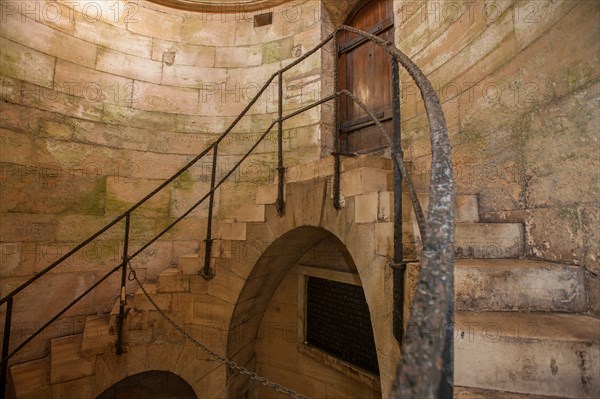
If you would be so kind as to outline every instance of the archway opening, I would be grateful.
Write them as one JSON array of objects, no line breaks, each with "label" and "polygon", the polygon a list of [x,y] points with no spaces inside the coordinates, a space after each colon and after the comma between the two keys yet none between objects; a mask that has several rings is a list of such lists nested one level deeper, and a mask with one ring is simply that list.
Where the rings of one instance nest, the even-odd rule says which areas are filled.
[{"label": "archway opening", "polygon": [[[356,266],[346,247],[335,235],[321,228],[311,227],[300,227],[285,234],[271,244],[258,259],[241,293],[233,315],[228,340],[228,356],[239,364],[257,371],[260,375],[310,397],[370,398],[381,395],[376,352],[369,310]],[[233,373],[228,377],[229,397],[275,397],[273,392],[241,375]],[[365,367],[368,358],[375,367]]]},{"label": "archway opening", "polygon": [[198,398],[191,386],[182,378],[171,372],[154,370],[135,374],[124,379],[115,384],[96,397],[96,399],[112,399],[125,398],[148,399],[198,399]]}]

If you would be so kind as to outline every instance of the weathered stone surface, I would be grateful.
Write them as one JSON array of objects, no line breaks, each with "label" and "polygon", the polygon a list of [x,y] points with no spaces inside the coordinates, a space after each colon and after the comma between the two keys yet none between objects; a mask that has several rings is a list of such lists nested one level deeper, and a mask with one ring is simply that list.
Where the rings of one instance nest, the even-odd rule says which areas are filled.
[{"label": "weathered stone surface", "polygon": [[386,172],[378,169],[366,168],[361,168],[349,171],[341,175],[341,190],[345,197],[349,197],[369,192],[384,191],[388,191],[388,181]]},{"label": "weathered stone surface", "polygon": [[217,237],[222,240],[246,240],[246,223],[219,223],[219,231]]},{"label": "weathered stone surface", "polygon": [[137,7],[135,15],[130,18],[127,24],[127,29],[132,32],[145,36],[156,37],[161,39],[179,42],[182,38],[182,25],[184,21],[184,17],[175,13],[171,13],[159,12],[143,6]]},{"label": "weathered stone surface", "polygon": [[62,338],[56,338],[51,340],[50,357],[50,383],[54,384],[60,382],[64,382],[88,376],[93,374],[95,362],[87,360],[81,357],[81,347],[82,335],[70,336]]},{"label": "weathered stone surface", "polygon": [[257,204],[258,205],[251,204],[247,204],[240,207],[236,213],[235,218],[237,222],[265,222],[265,205]]},{"label": "weathered stone surface", "polygon": [[83,18],[75,21],[75,36],[104,47],[140,57],[150,59],[152,52],[152,38],[139,35],[118,27],[99,21],[87,21]]},{"label": "weathered stone surface", "polygon": [[485,311],[536,311],[571,312],[576,313],[585,311],[586,306],[585,289],[583,281],[584,275],[581,267],[548,262],[520,260],[516,259],[508,260],[498,260],[468,259],[455,262],[456,307],[460,310]]},{"label": "weathered stone surface", "polygon": [[157,279],[157,292],[162,293],[170,293],[189,292],[190,287],[189,282],[189,275],[184,274],[180,273],[177,268],[168,268],[158,274]]},{"label": "weathered stone surface", "polygon": [[[457,327],[460,338],[455,343],[455,381],[457,385],[513,392],[517,389],[519,393],[567,397],[594,397],[600,390],[598,380],[594,378],[600,366],[597,361],[600,349],[598,345],[600,327],[598,319],[588,317],[558,314],[479,313],[475,312],[457,312],[456,319]],[[488,356],[482,357],[483,352]]]},{"label": "weathered stone surface", "polygon": [[368,193],[355,196],[355,223],[373,223],[377,221],[378,212],[378,208],[379,192]]},{"label": "weathered stone surface", "polygon": [[[22,80],[45,87],[51,88],[53,84],[54,67],[56,59],[43,53],[24,46],[2,37],[0,40],[0,46],[2,46],[2,52],[0,56],[0,67],[2,74],[13,78]],[[23,68],[23,65],[29,65],[34,66],[31,68]]]},{"label": "weathered stone surface", "polygon": [[178,263],[178,268],[181,274],[187,275],[196,274],[203,268],[203,256],[199,256],[198,254],[190,254],[186,255],[179,256]]},{"label": "weathered stone surface", "polygon": [[81,351],[83,355],[93,355],[112,351],[115,347],[116,340],[116,336],[110,325],[108,316],[89,316],[86,318],[81,347]]},{"label": "weathered stone surface", "polygon": [[[31,48],[75,63],[81,65],[93,68],[96,62],[97,46],[93,44],[62,32],[52,27],[48,26],[29,18],[23,18],[21,14],[6,12],[3,16],[2,26],[0,32],[3,37]],[[3,43],[3,51],[7,51],[5,48]],[[32,35],[31,32],[37,32]],[[5,73],[4,67],[2,72]],[[66,20],[67,18],[59,18]]]},{"label": "weathered stone surface", "polygon": [[138,80],[155,83],[160,83],[162,75],[162,63],[134,56],[104,48],[99,48],[96,63],[96,69],[116,75]]},{"label": "weathered stone surface", "polygon": [[524,256],[523,227],[521,224],[500,223],[460,223],[456,225],[456,232],[455,251],[458,258],[518,258]]},{"label": "weathered stone surface", "polygon": [[27,395],[37,395],[41,390],[49,385],[50,366],[48,358],[38,360],[34,360],[30,362],[14,365],[10,367],[10,374],[16,397],[35,397]]}]

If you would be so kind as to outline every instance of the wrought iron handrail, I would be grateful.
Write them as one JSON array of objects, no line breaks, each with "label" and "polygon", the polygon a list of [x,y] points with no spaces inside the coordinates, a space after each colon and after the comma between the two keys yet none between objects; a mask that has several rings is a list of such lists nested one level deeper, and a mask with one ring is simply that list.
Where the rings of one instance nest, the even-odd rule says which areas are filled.
[{"label": "wrought iron handrail", "polygon": [[[284,121],[334,99],[335,152],[334,175],[334,206],[340,209],[340,157],[338,133],[338,99],[341,94],[347,95],[364,110],[378,127],[392,148],[395,168],[407,183],[423,241],[423,251],[420,277],[411,315],[411,323],[418,324],[452,322],[453,300],[454,187],[448,134],[440,102],[431,84],[416,64],[392,44],[372,34],[347,26],[341,26],[330,34],[317,46],[271,76],[231,124],[214,142],[158,187],[119,216],[57,260],[0,299],[0,305],[7,303],[4,328],[4,337],[0,365],[0,398],[4,397],[9,359],[18,351],[111,275],[120,269],[122,273],[118,332],[117,353],[122,353],[122,331],[125,314],[125,287],[128,262],[144,251],[195,209],[208,198],[209,208],[203,275],[207,280],[213,276],[210,268],[211,246],[213,240],[211,235],[214,194],[221,185],[257,147],[276,124],[278,125],[278,187],[277,210],[280,215],[284,212],[283,190],[285,171],[283,164],[282,125]],[[421,91],[429,123],[433,157],[429,195],[429,208],[426,224],[413,186],[402,162],[402,152],[399,140],[399,101],[395,87],[394,98],[395,111],[394,137],[390,139],[373,113],[357,98],[346,90],[338,90],[338,65],[335,61],[334,93],[324,98],[284,116],[283,111],[283,73],[297,65],[326,45],[333,39],[336,57],[338,53],[338,43],[337,34],[341,31],[347,31],[364,37],[382,47],[393,58],[393,85],[399,87],[398,63],[406,69]],[[122,262],[73,301],[16,348],[9,354],[10,332],[14,297],[23,290],[100,236],[125,218],[125,230]],[[131,255],[128,252],[131,214],[209,153],[212,149],[213,155],[210,191],[173,222]],[[392,396],[433,397],[441,377],[440,366],[436,359],[444,351],[444,378],[452,387],[452,348],[447,341],[420,339],[416,336],[402,344],[402,358]],[[278,116],[250,149],[217,184],[215,172],[219,145],[262,95],[275,78],[278,77]],[[403,260],[397,256],[402,247],[398,248],[393,258],[396,266]],[[395,212],[396,220],[401,220],[401,212]]]}]

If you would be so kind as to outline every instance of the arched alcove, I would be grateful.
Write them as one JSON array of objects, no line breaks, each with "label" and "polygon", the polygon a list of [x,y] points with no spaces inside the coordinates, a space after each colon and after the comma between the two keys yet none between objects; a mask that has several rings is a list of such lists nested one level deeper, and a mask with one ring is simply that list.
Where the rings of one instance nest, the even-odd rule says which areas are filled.
[{"label": "arched alcove", "polygon": [[[307,344],[305,323],[308,277],[314,278],[347,287],[361,287],[358,291],[364,303],[366,321],[371,332],[370,315],[357,268],[348,250],[338,237],[323,228],[304,226],[287,232],[270,244],[259,258],[240,294],[231,321],[227,348],[228,356],[249,368],[255,369],[259,374],[309,396],[322,395],[327,389],[332,397],[365,398],[381,396],[379,378],[375,372],[369,373],[323,350]],[[258,385],[253,385],[246,377],[233,373],[229,377],[230,397],[241,397],[251,391],[260,397],[273,391],[265,391]],[[373,355],[377,363],[377,356],[373,341]]]},{"label": "arched alcove", "polygon": [[153,370],[135,374],[124,379],[115,384],[96,397],[96,399],[114,399],[127,397],[139,399],[198,399],[198,398],[191,386],[185,380],[173,373],[165,371],[159,371]]}]

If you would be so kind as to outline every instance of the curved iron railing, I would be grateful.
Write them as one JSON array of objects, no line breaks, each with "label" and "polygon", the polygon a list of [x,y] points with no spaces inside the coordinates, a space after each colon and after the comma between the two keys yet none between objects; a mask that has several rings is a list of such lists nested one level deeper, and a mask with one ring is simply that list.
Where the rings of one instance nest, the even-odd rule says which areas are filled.
[{"label": "curved iron railing", "polygon": [[[121,283],[116,352],[122,353],[123,320],[125,316],[125,289],[128,263],[164,235],[205,201],[209,199],[208,220],[205,247],[204,266],[201,273],[208,281],[213,275],[210,265],[212,242],[212,219],[215,192],[239,167],[277,124],[278,128],[278,195],[276,206],[280,216],[284,211],[283,193],[285,176],[283,163],[282,126],[284,121],[329,101],[334,100],[335,151],[334,156],[334,207],[340,209],[340,156],[347,155],[340,152],[337,134],[338,118],[338,98],[345,94],[358,104],[377,126],[391,147],[396,176],[395,233],[395,251],[392,265],[401,285],[395,288],[394,300],[401,300],[396,293],[401,288],[405,266],[402,257],[401,226],[401,177],[406,181],[423,242],[420,277],[409,322],[418,329],[416,334],[402,340],[402,356],[392,394],[392,398],[413,398],[433,397],[438,392],[452,392],[453,253],[454,229],[454,186],[448,134],[440,102],[431,84],[416,64],[392,44],[376,36],[348,26],[341,26],[314,48],[272,75],[226,130],[212,143],[172,176],[122,214],[41,271],[0,299],[0,305],[6,304],[3,343],[0,364],[0,399],[4,397],[9,359],[110,276],[121,269]],[[338,90],[338,63],[334,61],[334,94],[283,116],[283,74],[306,59],[333,40],[336,56],[338,52],[337,33],[341,31],[347,31],[361,36],[381,46],[392,57],[394,122],[392,139],[386,134],[377,117],[355,96],[346,90]],[[15,296],[124,219],[125,227],[122,261],[26,339],[13,350],[9,350],[12,315]],[[159,233],[134,252],[129,254],[131,214],[212,151],[212,164],[210,191]],[[414,187],[404,166],[400,138],[399,65],[403,65],[420,89],[429,121],[433,157],[429,195],[429,208],[426,221],[421,209]],[[278,116],[241,159],[217,183],[216,172],[219,145],[262,95],[275,78],[278,77]],[[429,339],[427,333],[418,334],[420,328],[427,332],[431,325],[438,326],[445,325],[450,333],[447,340]],[[401,307],[394,306],[396,337],[402,339]]]}]

